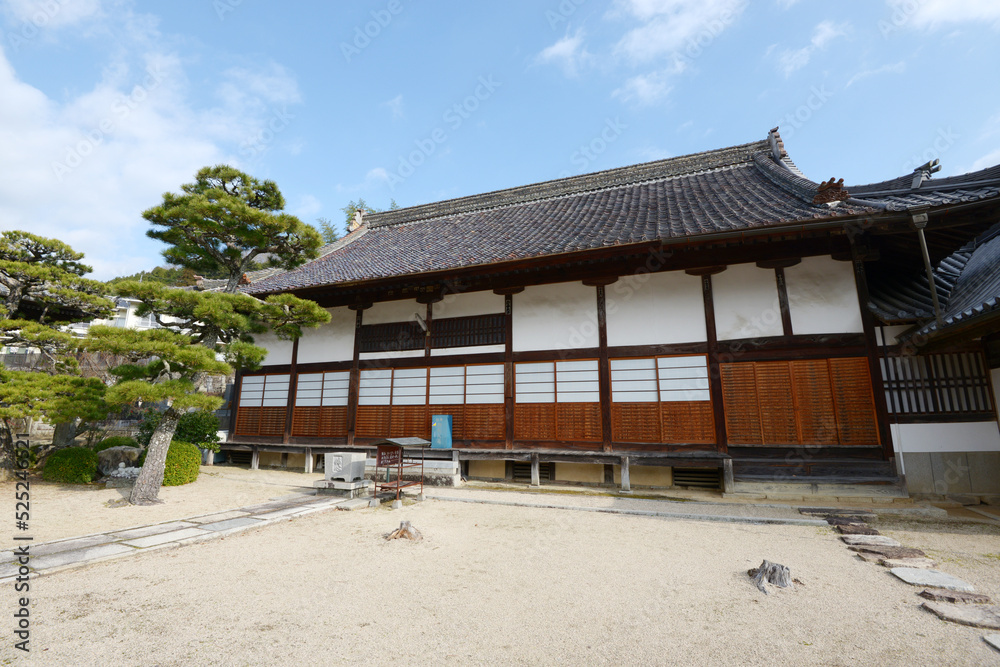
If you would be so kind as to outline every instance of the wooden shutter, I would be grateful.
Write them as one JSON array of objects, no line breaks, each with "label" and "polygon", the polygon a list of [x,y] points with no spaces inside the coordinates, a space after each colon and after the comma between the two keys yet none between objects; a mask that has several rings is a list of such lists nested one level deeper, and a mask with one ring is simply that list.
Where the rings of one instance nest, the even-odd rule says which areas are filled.
[{"label": "wooden shutter", "polygon": [[755,368],[753,363],[729,363],[720,365],[720,370],[723,388],[723,397],[728,440],[731,445],[757,445],[762,444],[761,424],[757,393]]},{"label": "wooden shutter", "polygon": [[800,443],[820,445],[839,445],[828,359],[795,361],[791,362],[792,383],[795,395],[796,411]]},{"label": "wooden shutter", "polygon": [[789,362],[759,362],[755,366],[757,398],[759,407],[763,442],[768,444],[787,445],[798,444],[799,440],[796,424],[795,406]]},{"label": "wooden shutter", "polygon": [[878,427],[867,359],[863,358],[830,359],[831,381],[835,405],[839,439],[841,445],[870,445],[879,443]]}]

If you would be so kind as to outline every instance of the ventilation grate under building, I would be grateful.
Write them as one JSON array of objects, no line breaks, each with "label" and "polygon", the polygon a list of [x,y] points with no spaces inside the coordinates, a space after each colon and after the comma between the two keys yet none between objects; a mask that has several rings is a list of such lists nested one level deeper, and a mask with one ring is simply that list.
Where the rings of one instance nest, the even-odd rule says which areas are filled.
[{"label": "ventilation grate under building", "polygon": [[682,487],[717,489],[721,488],[721,470],[716,468],[681,468],[675,467],[673,470],[673,486]]},{"label": "ventilation grate under building", "polygon": [[[512,477],[514,481],[525,482],[531,483],[531,462],[513,462],[512,467]],[[550,481],[554,479],[554,463],[539,462],[539,482]]]},{"label": "ventilation grate under building", "polygon": [[236,465],[251,465],[252,459],[252,453],[245,451],[233,451],[231,450],[226,452],[228,463]]}]

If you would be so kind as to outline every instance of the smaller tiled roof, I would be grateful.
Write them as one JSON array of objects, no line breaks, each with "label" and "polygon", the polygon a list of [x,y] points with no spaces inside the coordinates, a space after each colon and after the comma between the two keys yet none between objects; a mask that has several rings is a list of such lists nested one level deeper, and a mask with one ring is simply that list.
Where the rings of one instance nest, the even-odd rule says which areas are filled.
[{"label": "smaller tiled roof", "polygon": [[[883,279],[878,284],[873,286],[870,296],[870,309],[885,324],[894,324],[914,322],[934,316],[933,301],[925,272],[921,270],[911,275],[898,275]],[[969,243],[940,262],[933,272],[935,284],[942,307],[946,304],[958,279],[972,255],[975,248],[975,243]]]},{"label": "smaller tiled roof", "polygon": [[[920,178],[917,172],[874,184],[848,186],[847,189],[856,201],[894,211],[903,211],[915,208],[930,207],[977,201],[1000,196],[1000,164],[983,170],[946,178],[938,179],[927,176]],[[918,187],[913,187],[916,181]]]}]

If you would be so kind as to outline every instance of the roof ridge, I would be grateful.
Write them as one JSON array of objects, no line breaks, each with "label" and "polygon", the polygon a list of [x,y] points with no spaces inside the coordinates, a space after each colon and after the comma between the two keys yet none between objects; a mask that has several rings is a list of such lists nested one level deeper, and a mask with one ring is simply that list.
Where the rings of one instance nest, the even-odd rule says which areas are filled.
[{"label": "roof ridge", "polygon": [[367,226],[374,228],[496,208],[646,182],[661,180],[710,171],[752,162],[754,155],[769,148],[767,139],[734,146],[574,176],[410,207],[370,214],[366,218]]}]

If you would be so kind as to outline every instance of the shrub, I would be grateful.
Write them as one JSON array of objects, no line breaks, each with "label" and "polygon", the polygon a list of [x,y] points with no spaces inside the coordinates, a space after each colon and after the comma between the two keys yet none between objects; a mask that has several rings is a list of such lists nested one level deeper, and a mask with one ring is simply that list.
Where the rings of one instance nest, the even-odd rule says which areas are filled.
[{"label": "shrub", "polygon": [[[186,413],[180,417],[173,439],[194,444],[198,447],[215,451],[219,451],[218,440],[218,420],[214,413],[209,411],[197,411]],[[155,412],[148,415],[140,425],[138,440],[142,446],[147,447],[152,434],[158,425],[162,417],[162,413]]]},{"label": "shrub", "polygon": [[93,448],[95,454],[112,447],[124,446],[135,447],[139,447],[138,443],[134,438],[126,436],[113,436],[100,441]]},{"label": "shrub", "polygon": [[165,486],[176,486],[194,482],[198,477],[202,457],[198,447],[190,443],[179,441],[172,441],[169,447],[165,462],[163,484]]},{"label": "shrub", "polygon": [[70,447],[53,452],[47,459],[43,472],[43,479],[56,482],[84,484],[90,483],[97,474],[98,466],[98,456],[93,450],[83,447]]}]

